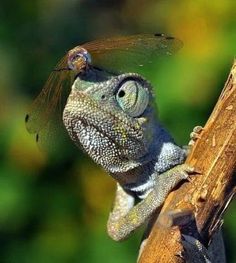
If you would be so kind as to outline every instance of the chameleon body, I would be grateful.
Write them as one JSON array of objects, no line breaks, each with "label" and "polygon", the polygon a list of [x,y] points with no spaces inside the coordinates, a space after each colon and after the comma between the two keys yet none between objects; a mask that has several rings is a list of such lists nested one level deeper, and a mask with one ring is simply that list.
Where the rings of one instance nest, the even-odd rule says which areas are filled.
[{"label": "chameleon body", "polygon": [[[118,75],[113,75],[91,67],[82,74],[78,75],[72,87],[63,115],[63,122],[71,138],[77,145],[82,147],[95,162],[103,167],[117,182],[117,190],[113,209],[110,214],[107,226],[108,234],[115,240],[122,240],[126,238],[137,228],[147,221],[152,215],[163,203],[169,192],[181,181],[188,178],[193,169],[183,164],[186,157],[186,151],[175,143],[172,137],[161,125],[154,110],[154,102],[152,88],[149,82],[139,75],[134,73],[130,73]],[[205,259],[198,262],[210,262]]]},{"label": "chameleon body", "polygon": [[[158,176],[173,167],[183,162],[185,158],[185,151],[175,144],[173,140],[156,119],[153,108],[153,99],[150,84],[137,74],[124,74],[116,76],[107,75],[96,70],[90,70],[83,76],[76,79],[63,114],[64,123],[71,137],[76,144],[82,145],[83,148],[95,162],[101,165],[118,183],[118,190],[116,199],[123,203],[127,197],[128,204],[124,205],[115,205],[114,210],[111,214],[108,226],[108,232],[114,240],[119,240],[123,239],[129,234],[129,230],[123,230],[124,226],[119,223],[111,223],[126,213],[122,209],[134,203],[135,198],[142,200],[152,191],[159,177]],[[137,107],[136,112],[131,113],[136,117],[131,117],[129,113],[132,103]],[[130,98],[133,92],[133,87],[135,87],[137,93],[135,98]],[[121,107],[122,101],[127,104],[123,110]],[[134,221],[138,215],[132,213]],[[184,174],[184,178],[188,175]]]}]

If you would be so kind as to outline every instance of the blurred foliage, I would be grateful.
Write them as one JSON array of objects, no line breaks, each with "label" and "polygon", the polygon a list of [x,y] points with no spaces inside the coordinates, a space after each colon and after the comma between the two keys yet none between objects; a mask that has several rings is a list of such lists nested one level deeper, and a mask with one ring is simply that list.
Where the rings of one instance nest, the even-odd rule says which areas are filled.
[{"label": "blurred foliage", "polygon": [[[215,103],[226,78],[236,53],[236,2],[229,0],[223,1],[185,0],[181,1],[127,0],[116,1],[74,0],[69,1],[63,0],[8,1],[2,0],[0,6],[0,131],[0,262],[18,263],[103,262],[123,263],[135,261],[141,236],[141,231],[123,243],[117,243],[109,239],[106,233],[106,221],[113,198],[115,186],[114,181],[110,178],[78,149],[70,143],[59,145],[53,156],[49,158],[39,151],[34,140],[26,131],[24,125],[24,115],[29,104],[39,92],[51,69],[67,50],[86,41],[107,36],[136,33],[164,32],[179,37],[184,43],[184,48],[174,57],[145,70],[143,74],[151,81],[155,89],[160,119],[174,135],[178,143],[183,144],[187,143],[192,126],[205,123]],[[224,225],[228,262],[236,262],[235,244],[236,240],[236,205],[232,203],[226,214]]]}]

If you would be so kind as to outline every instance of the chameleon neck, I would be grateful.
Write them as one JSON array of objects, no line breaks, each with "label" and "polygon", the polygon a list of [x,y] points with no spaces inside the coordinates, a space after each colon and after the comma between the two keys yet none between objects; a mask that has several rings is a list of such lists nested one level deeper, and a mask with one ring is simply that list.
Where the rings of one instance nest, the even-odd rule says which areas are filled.
[{"label": "chameleon neck", "polygon": [[185,151],[177,145],[175,143],[173,139],[167,131],[158,123],[154,126],[156,127],[155,138],[154,143],[151,145],[147,155],[142,157],[139,162],[136,162],[137,166],[136,167],[125,172],[121,172],[109,173],[125,190],[134,194],[138,197],[142,199],[152,190],[155,180],[158,175],[180,163],[184,162],[186,155]]}]

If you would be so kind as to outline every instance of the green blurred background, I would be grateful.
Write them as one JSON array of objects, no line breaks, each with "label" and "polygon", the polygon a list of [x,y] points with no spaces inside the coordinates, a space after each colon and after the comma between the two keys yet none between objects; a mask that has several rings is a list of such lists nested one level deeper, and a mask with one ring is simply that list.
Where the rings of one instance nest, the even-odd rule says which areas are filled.
[{"label": "green blurred background", "polygon": [[[118,263],[135,262],[142,231],[135,234],[127,241],[120,243],[113,242],[106,234],[106,222],[114,194],[115,182],[70,142],[57,145],[57,150],[50,158],[38,150],[34,138],[27,133],[24,124],[25,113],[32,100],[39,92],[50,71],[67,50],[81,43],[98,38],[123,34],[163,32],[180,38],[184,43],[184,48],[173,58],[143,71],[143,75],[151,81],[155,89],[160,118],[175,137],[178,144],[186,144],[193,126],[205,123],[218,97],[236,54],[236,1],[208,1],[200,0],[164,1],[126,0],[116,1],[100,0],[37,0],[33,1],[23,0],[2,0],[0,4],[0,161],[0,262],[18,263],[111,262]],[[225,216],[224,233],[226,241],[226,249],[229,262],[236,262],[236,204],[232,202]]]}]

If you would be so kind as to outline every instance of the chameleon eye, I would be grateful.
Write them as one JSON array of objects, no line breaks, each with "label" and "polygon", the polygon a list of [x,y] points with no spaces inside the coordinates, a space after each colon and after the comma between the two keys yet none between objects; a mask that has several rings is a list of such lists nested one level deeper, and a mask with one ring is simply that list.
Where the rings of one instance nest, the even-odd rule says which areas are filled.
[{"label": "chameleon eye", "polygon": [[137,81],[133,80],[126,80],[120,87],[116,94],[116,99],[119,105],[125,113],[126,112],[129,116],[133,117],[137,117],[141,115],[145,110],[149,102],[149,93],[147,88],[143,87],[141,83]]}]

